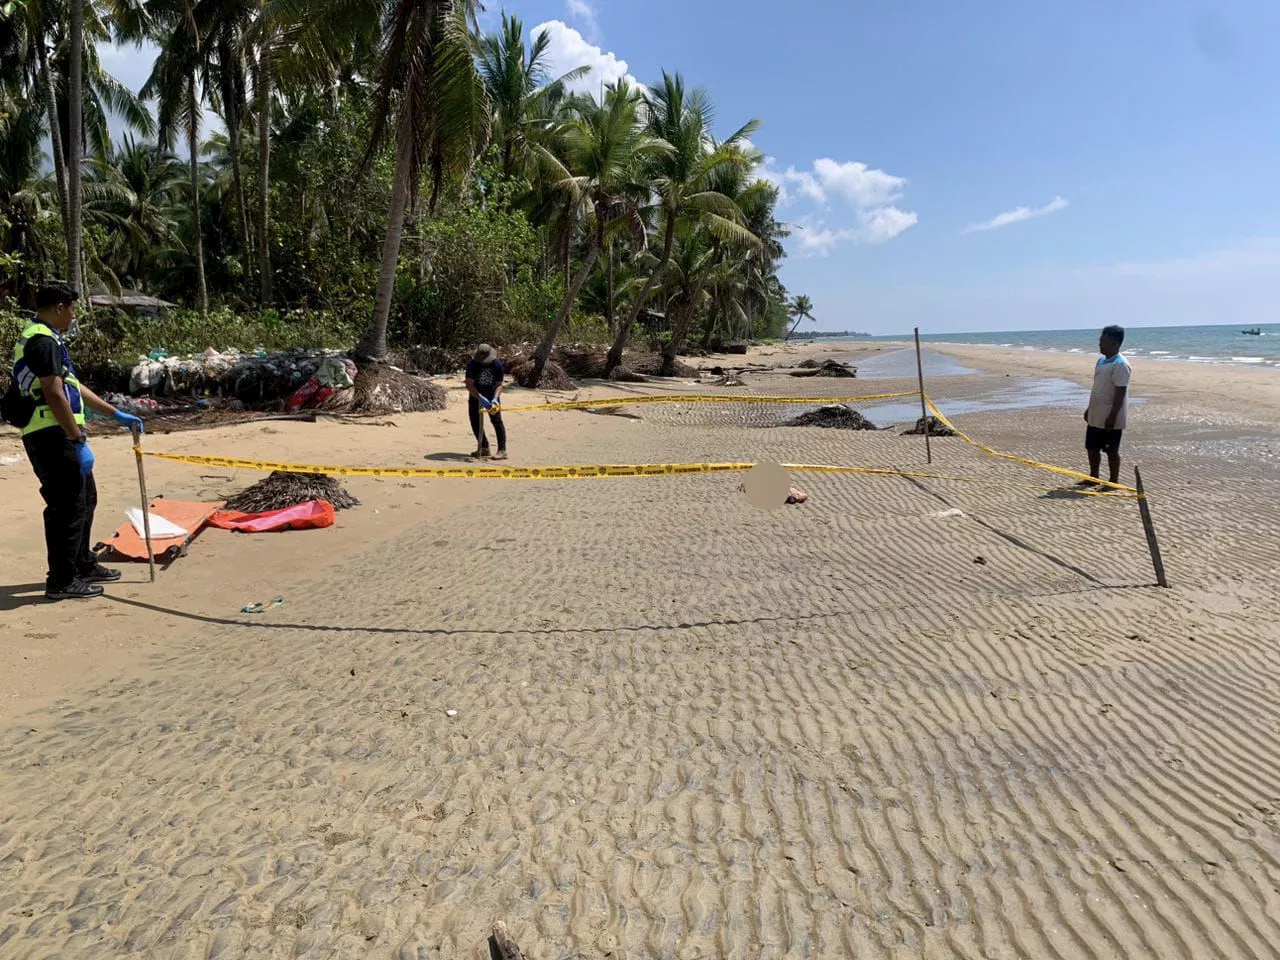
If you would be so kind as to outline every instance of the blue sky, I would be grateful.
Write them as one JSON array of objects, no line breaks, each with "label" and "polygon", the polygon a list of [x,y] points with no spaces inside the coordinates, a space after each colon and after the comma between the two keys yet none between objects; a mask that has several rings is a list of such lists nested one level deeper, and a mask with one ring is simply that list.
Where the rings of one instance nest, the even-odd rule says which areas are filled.
[{"label": "blue sky", "polygon": [[[791,291],[812,296],[819,328],[899,333],[919,324],[924,332],[1200,323],[1264,324],[1280,318],[1280,189],[1280,4],[1263,0],[1076,0],[1072,3],[996,0],[814,0],[788,6],[756,0],[529,0],[506,5],[530,27],[550,29],[559,67],[593,64],[597,78],[627,74],[647,84],[668,69],[711,91],[722,134],[757,116],[764,122],[753,142],[770,158],[766,173],[785,188],[784,218],[795,226],[782,276]],[[495,23],[501,6],[491,3],[484,20]],[[122,75],[138,61],[121,57]]]}]

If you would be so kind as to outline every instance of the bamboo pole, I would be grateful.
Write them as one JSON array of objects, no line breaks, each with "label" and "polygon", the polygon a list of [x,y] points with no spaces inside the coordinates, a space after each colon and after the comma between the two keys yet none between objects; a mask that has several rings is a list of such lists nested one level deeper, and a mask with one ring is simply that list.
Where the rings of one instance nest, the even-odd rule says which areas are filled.
[{"label": "bamboo pole", "polygon": [[141,429],[136,423],[132,429],[133,441],[139,482],[145,541],[150,571],[150,582],[154,583],[156,579],[156,571],[154,553],[152,545],[151,530],[149,511],[149,499],[147,493],[141,444]]},{"label": "bamboo pole", "polygon": [[1160,551],[1139,467],[1135,467],[1135,484],[1138,495],[1138,504],[1146,538],[1158,585],[1163,588],[1168,588],[1168,583]]},{"label": "bamboo pole", "polygon": [[927,463],[932,464],[930,436],[930,424],[924,382],[919,330],[917,326],[914,330],[915,347],[917,362],[919,389],[925,440]]}]

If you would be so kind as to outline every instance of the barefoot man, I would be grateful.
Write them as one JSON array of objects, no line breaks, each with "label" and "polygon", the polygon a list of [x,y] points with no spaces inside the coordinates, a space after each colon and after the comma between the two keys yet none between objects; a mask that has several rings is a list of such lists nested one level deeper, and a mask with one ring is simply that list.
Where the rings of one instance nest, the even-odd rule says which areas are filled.
[{"label": "barefoot man", "polygon": [[[1105,452],[1108,458],[1109,478],[1112,483],[1119,483],[1121,461],[1119,453],[1122,435],[1126,422],[1128,387],[1131,375],[1131,366],[1120,352],[1125,333],[1123,327],[1112,325],[1102,331],[1099,342],[1099,349],[1102,355],[1097,361],[1090,401],[1084,415],[1087,426],[1085,446],[1087,451],[1091,476],[1096,480],[1100,474],[1101,455]],[[1092,481],[1081,481],[1080,486],[1096,486]]]}]

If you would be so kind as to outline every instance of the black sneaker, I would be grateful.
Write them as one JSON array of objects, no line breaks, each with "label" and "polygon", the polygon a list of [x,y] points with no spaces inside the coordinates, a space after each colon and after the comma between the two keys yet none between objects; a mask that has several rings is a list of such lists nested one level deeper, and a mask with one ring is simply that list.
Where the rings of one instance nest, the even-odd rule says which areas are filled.
[{"label": "black sneaker", "polygon": [[80,572],[79,579],[88,584],[107,583],[121,580],[121,571],[108,568],[99,563],[95,563],[92,567]]},{"label": "black sneaker", "polygon": [[47,600],[58,601],[69,599],[89,599],[102,596],[104,592],[103,588],[96,584],[88,583],[81,579],[77,579],[60,588],[47,587],[45,595]]}]

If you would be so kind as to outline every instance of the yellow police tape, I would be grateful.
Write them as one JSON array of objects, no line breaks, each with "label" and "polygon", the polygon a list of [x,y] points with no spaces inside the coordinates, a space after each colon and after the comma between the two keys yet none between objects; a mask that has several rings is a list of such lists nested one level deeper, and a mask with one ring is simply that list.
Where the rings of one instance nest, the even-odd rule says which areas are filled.
[{"label": "yellow police tape", "polygon": [[[677,476],[750,471],[756,464],[750,462],[559,465],[538,466],[386,467],[288,463],[203,455],[182,455],[134,449],[156,459],[185,464],[269,472],[312,473],[346,477],[370,477],[460,479],[550,480]],[[619,398],[561,402],[506,409],[519,411],[588,409],[627,404],[662,402],[801,403],[814,405],[893,399],[920,395],[914,391],[849,398],[815,397],[806,398],[735,395],[699,395]],[[810,464],[783,464],[784,468],[796,472],[893,476],[915,479],[1026,487],[1042,491],[1045,487],[1002,480],[945,475],[869,467]],[[995,450],[973,440],[957,428],[929,398],[925,400],[936,418],[964,441],[993,456],[1080,480],[1094,480],[1085,474]],[[1095,480],[1104,490],[1077,490],[1078,494],[1127,498],[1139,496],[1133,487]]]},{"label": "yellow police tape", "polygon": [[1021,457],[994,449],[977,442],[957,428],[942,412],[930,398],[926,398],[927,405],[938,421],[952,430],[957,437],[990,455],[1027,466],[1044,470],[1081,481],[1090,481],[1106,489],[1102,491],[1079,491],[1095,495],[1120,494],[1137,495],[1136,488],[1121,484],[1098,479],[1077,471]]},{"label": "yellow police tape", "polygon": [[661,403],[737,403],[822,405],[843,403],[868,402],[918,396],[918,392],[903,392],[853,397],[779,397],[755,395],[720,395],[714,394],[635,396],[568,401],[559,401],[540,404],[501,408],[503,413],[553,410],[580,410],[604,408],[625,405]]},{"label": "yellow police tape", "polygon": [[[380,477],[403,478],[534,480],[598,479],[633,477],[664,477],[749,471],[757,464],[750,462],[720,462],[698,463],[558,465],[530,467],[467,466],[463,467],[380,467],[288,463],[202,455],[183,455],[141,451],[147,456],[166,461],[195,465],[270,472],[311,473],[348,477]],[[1042,486],[995,479],[965,477],[879,468],[816,464],[784,463],[783,467],[789,471],[832,474],[856,474],[1021,487],[1038,490],[1047,489]]]}]

